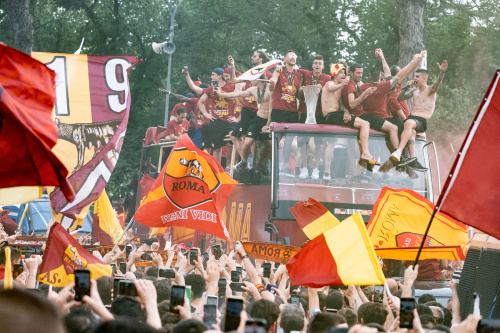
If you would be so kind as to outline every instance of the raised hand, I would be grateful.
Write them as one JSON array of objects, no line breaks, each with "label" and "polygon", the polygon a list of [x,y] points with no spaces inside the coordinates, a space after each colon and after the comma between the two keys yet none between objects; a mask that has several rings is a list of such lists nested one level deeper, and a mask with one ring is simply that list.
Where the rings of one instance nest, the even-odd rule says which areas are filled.
[{"label": "raised hand", "polygon": [[447,70],[448,66],[447,60],[443,60],[442,64],[440,65],[438,62],[437,64],[441,72],[445,72]]},{"label": "raised hand", "polygon": [[232,56],[230,55],[228,55],[228,62],[230,66],[234,68],[234,60]]}]

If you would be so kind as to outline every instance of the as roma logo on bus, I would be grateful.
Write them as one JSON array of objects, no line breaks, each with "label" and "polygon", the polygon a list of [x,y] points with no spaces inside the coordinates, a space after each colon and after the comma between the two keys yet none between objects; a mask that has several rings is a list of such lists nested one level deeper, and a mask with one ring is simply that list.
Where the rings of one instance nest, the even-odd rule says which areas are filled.
[{"label": "as roma logo on bus", "polygon": [[[423,235],[409,232],[406,232],[396,235],[396,247],[419,247],[423,239]],[[427,236],[425,242],[424,247],[434,246],[442,246],[445,244],[439,243],[434,237]]]},{"label": "as roma logo on bus", "polygon": [[197,154],[185,148],[178,148],[173,150],[168,159],[163,178],[163,187],[166,195],[175,206],[182,209],[194,207],[212,200],[212,194],[220,185],[220,181],[206,160]]}]

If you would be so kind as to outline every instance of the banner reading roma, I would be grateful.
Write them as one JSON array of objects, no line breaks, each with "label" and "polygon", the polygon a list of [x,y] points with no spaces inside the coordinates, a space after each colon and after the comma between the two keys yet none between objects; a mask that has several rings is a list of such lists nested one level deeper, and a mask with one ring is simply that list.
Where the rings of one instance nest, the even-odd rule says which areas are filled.
[{"label": "banner reading roma", "polygon": [[[384,187],[375,205],[369,222],[367,226],[368,233],[375,249],[391,248],[395,251],[403,251],[407,254],[397,253],[387,250],[383,252],[385,258],[395,258],[409,260],[416,259],[413,249],[405,251],[405,248],[419,247],[435,205],[417,193],[408,189],[396,190]],[[465,225],[443,213],[437,213],[425,241],[423,251],[426,251],[426,247],[457,246],[465,251],[468,240],[468,231]],[[438,253],[438,249],[429,250],[425,258],[457,260],[456,257],[465,257],[465,253],[457,255],[455,250],[450,252],[448,248],[442,248],[444,253]]]},{"label": "banner reading roma", "polygon": [[58,223],[54,223],[51,227],[43,257],[43,260],[39,268],[38,281],[58,287],[64,287],[74,281],[74,273],[75,269],[85,269],[90,270],[92,279],[96,280],[102,276],[112,276],[112,267],[98,259],[87,251]]},{"label": "banner reading roma", "polygon": [[139,61],[133,56],[95,56],[64,54],[40,53],[36,52],[31,55],[56,72],[56,100],[53,116],[59,132],[59,138],[53,151],[72,173],[68,180],[76,192],[76,199],[70,204],[58,187],[50,195],[51,204],[54,211],[73,219],[86,206],[98,199],[110,177],[119,156],[127,125],[131,100],[128,79],[129,69]]},{"label": "banner reading roma", "polygon": [[283,264],[285,264],[301,249],[298,247],[288,246],[286,245],[269,243],[257,242],[243,242],[242,244],[247,255],[253,258],[266,260]]},{"label": "banner reading roma", "polygon": [[211,156],[196,148],[188,136],[184,134],[175,145],[162,170],[148,194],[135,214],[135,220],[149,227],[164,227],[177,226],[200,230],[231,242],[229,234],[220,216],[226,202],[236,185],[236,181],[229,177],[217,161]]}]

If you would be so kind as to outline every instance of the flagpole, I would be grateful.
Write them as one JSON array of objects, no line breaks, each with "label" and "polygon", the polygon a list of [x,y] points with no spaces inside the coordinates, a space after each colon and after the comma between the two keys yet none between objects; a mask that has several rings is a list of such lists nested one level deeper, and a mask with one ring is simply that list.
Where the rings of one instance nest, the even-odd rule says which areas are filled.
[{"label": "flagpole", "polygon": [[134,216],[132,216],[132,217],[129,221],[129,222],[118,240],[111,251],[112,252],[114,251],[119,244],[125,234],[132,225],[134,221]]},{"label": "flagpole", "polygon": [[423,247],[425,243],[425,240],[428,234],[429,230],[435,215],[438,211],[439,209],[440,208],[436,207],[433,212],[432,214],[426,230],[425,232],[422,240],[414,263],[414,268],[418,263],[419,257],[421,253]]}]

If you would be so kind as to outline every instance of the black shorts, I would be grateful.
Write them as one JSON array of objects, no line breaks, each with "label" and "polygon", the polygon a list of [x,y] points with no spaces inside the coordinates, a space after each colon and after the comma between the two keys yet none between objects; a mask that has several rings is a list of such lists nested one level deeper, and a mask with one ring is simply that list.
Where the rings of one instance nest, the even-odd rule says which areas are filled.
[{"label": "black shorts", "polygon": [[[263,127],[267,124],[267,119],[257,116],[253,118],[253,119],[249,125],[248,130],[246,134],[246,136],[251,138],[255,140],[258,138],[261,132]],[[265,133],[268,134],[270,133]]]},{"label": "black shorts", "polygon": [[305,123],[307,118],[307,113],[301,113],[299,119],[299,123]]},{"label": "black shorts", "polygon": [[239,125],[237,131],[233,131],[232,137],[233,136],[238,137],[238,138],[246,134],[250,125],[252,121],[256,116],[257,112],[245,107],[242,107]]},{"label": "black shorts", "polygon": [[410,119],[412,119],[416,124],[415,132],[425,132],[427,128],[427,120],[421,117],[409,115],[405,122]]},{"label": "black shorts", "polygon": [[224,146],[225,144],[224,140],[226,135],[228,135],[235,127],[235,123],[231,123],[218,119],[210,122],[209,129],[210,139],[212,144],[212,148],[218,149]]},{"label": "black shorts", "polygon": [[316,120],[316,123],[319,124],[325,124],[324,119],[325,117],[317,115],[315,116]]},{"label": "black shorts", "polygon": [[272,109],[271,114],[271,120],[272,122],[283,123],[298,123],[299,121],[298,112],[287,111],[276,109]]},{"label": "black shorts", "polygon": [[207,149],[212,147],[209,131],[209,125],[202,125],[201,129],[202,133],[202,146]]},{"label": "black shorts", "polygon": [[369,122],[371,128],[375,130],[382,131],[382,127],[385,121],[385,119],[379,117],[372,114],[366,113],[365,113],[360,116],[361,120],[362,119]]},{"label": "black shorts", "polygon": [[[385,120],[397,126],[398,130],[398,137],[400,138],[402,133],[404,129],[404,120],[394,117],[388,117],[390,118],[386,118]],[[386,136],[387,138],[387,135]]]},{"label": "black shorts", "polygon": [[353,128],[354,128],[354,125],[356,117],[357,116],[351,115],[351,120],[346,123],[345,123],[343,118],[344,116],[344,112],[342,111],[336,111],[332,112],[329,112],[324,118],[324,124],[340,125],[347,126]]}]

